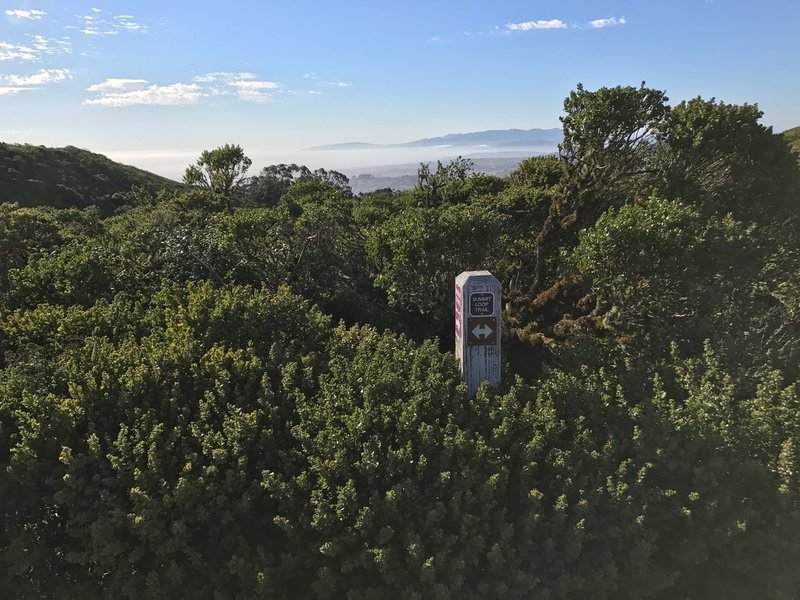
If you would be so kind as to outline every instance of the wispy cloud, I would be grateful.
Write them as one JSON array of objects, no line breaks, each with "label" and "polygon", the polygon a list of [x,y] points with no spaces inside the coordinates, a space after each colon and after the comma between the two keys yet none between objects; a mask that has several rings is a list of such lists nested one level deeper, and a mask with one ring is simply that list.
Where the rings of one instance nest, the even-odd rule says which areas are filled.
[{"label": "wispy cloud", "polygon": [[590,24],[592,28],[603,28],[605,27],[622,25],[626,24],[626,20],[624,16],[619,18],[615,17],[591,20]]},{"label": "wispy cloud", "polygon": [[5,41],[0,41],[0,61],[37,61],[48,55],[58,55],[71,54],[72,48],[69,38],[53,39],[47,38],[41,35],[28,36],[31,42],[24,44],[16,44]]},{"label": "wispy cloud", "polygon": [[139,105],[154,106],[172,106],[194,104],[205,95],[200,86],[196,84],[175,83],[168,85],[151,85],[145,80],[109,79],[101,83],[88,87],[87,91],[100,93],[99,97],[84,100],[83,104],[94,106],[122,107]]},{"label": "wispy cloud", "polygon": [[0,61],[13,60],[33,61],[39,59],[39,53],[34,48],[26,46],[13,44],[4,41],[0,41]]},{"label": "wispy cloud", "polygon": [[83,24],[81,30],[85,35],[94,36],[106,36],[117,35],[121,32],[146,33],[150,30],[147,24],[137,21],[133,15],[127,14],[121,14],[106,18],[102,10],[98,8],[92,8],[91,13],[79,17]]},{"label": "wispy cloud", "polygon": [[117,35],[119,31],[113,30],[101,30],[92,26],[88,26],[81,30],[81,32],[87,35],[96,36],[102,36]]},{"label": "wispy cloud", "polygon": [[226,84],[235,81],[250,80],[254,80],[258,77],[255,73],[245,72],[232,72],[220,71],[218,72],[213,72],[198,76],[193,79],[195,82],[202,83],[224,83]]},{"label": "wispy cloud", "polygon": [[68,69],[42,69],[31,75],[0,75],[0,96],[15,95],[22,92],[39,90],[43,86],[72,79],[72,72]]},{"label": "wispy cloud", "polygon": [[12,87],[0,86],[0,96],[8,96],[15,95],[22,92],[34,90],[36,88],[26,87]]},{"label": "wispy cloud", "polygon": [[[313,72],[308,72],[300,76],[302,79],[306,79],[315,82],[314,85],[323,88],[347,88],[352,86],[351,83],[336,79],[329,74],[320,75]],[[296,90],[297,93],[307,93],[315,95],[322,94],[323,92],[317,90],[305,92],[300,90]]]},{"label": "wispy cloud", "polygon": [[[236,91],[236,96],[241,100],[248,102],[272,102],[272,94],[262,91],[265,89],[276,89],[274,88],[261,88],[244,85],[240,85]],[[257,82],[249,82],[253,84]],[[264,83],[270,83],[265,81]]]},{"label": "wispy cloud", "polygon": [[40,20],[47,14],[45,11],[37,10],[10,9],[5,11],[5,14],[12,17],[20,19],[35,20]]},{"label": "wispy cloud", "polygon": [[[225,97],[245,102],[260,103],[269,103],[280,95],[287,96],[297,94],[311,93],[298,90],[287,89],[277,82],[264,79],[256,73],[242,72],[218,71],[195,76],[188,82],[178,82],[167,85],[154,84],[145,79],[133,78],[109,78],[89,86],[86,90],[95,96],[85,99],[83,105],[119,107],[142,105],[164,106],[193,104],[205,99]],[[349,83],[333,80],[317,83],[337,87],[349,87]]]},{"label": "wispy cloud", "polygon": [[60,55],[72,53],[72,45],[69,37],[65,37],[58,39],[53,39],[40,35],[34,35],[32,38],[32,46],[39,55]]},{"label": "wispy cloud", "polygon": [[149,82],[143,79],[120,79],[110,78],[101,83],[91,85],[86,91],[97,92],[105,94],[137,90],[142,89],[147,87]]},{"label": "wispy cloud", "polygon": [[553,19],[549,20],[543,20],[529,21],[514,23],[506,23],[505,28],[510,31],[528,31],[535,30],[558,29],[565,29],[568,27],[567,23],[559,19]]},{"label": "wispy cloud", "polygon": [[235,95],[241,100],[249,102],[270,102],[273,98],[271,92],[279,89],[280,85],[276,82],[258,79],[258,75],[248,72],[213,72],[193,78],[196,83],[211,84],[208,90],[209,94],[214,96]]},{"label": "wispy cloud", "polygon": [[234,81],[229,84],[235,88],[245,90],[259,90],[276,89],[279,87],[277,83],[269,81],[262,81],[242,80],[240,81]]},{"label": "wispy cloud", "polygon": [[114,17],[112,26],[117,29],[135,32],[145,33],[149,31],[149,26],[145,24],[136,21],[132,15],[122,14],[124,15],[118,15]]},{"label": "wispy cloud", "polygon": [[276,82],[265,81],[241,80],[239,81],[234,81],[229,84],[236,89],[236,95],[241,100],[251,102],[268,102],[272,100],[272,94],[266,90],[277,90],[279,86]]},{"label": "wispy cloud", "polygon": [[114,28],[110,28],[106,22],[102,20],[98,20],[91,16],[83,16],[84,26],[80,31],[86,35],[95,36],[101,36],[116,35],[120,32]]},{"label": "wispy cloud", "polygon": [[84,101],[84,105],[121,107],[139,105],[157,105],[164,106],[193,104],[206,97],[230,96],[246,102],[255,102],[264,103],[273,100],[273,92],[279,91],[280,85],[276,82],[260,79],[257,74],[246,72],[213,72],[195,77],[191,83],[175,83],[167,85],[155,85],[144,79],[111,78],[88,87],[87,91],[100,95]]},{"label": "wispy cloud", "polygon": [[[488,31],[488,35],[501,36],[507,36],[519,32],[527,32],[545,30],[556,30],[600,28],[626,24],[625,17],[610,17],[586,22],[568,22],[561,19],[542,19],[514,22],[509,22],[502,26],[496,25]],[[455,39],[482,36],[484,32],[473,33],[469,32],[463,32],[449,38],[437,35],[429,39],[430,42],[436,42],[451,41]]]},{"label": "wispy cloud", "polygon": [[0,80],[12,86],[37,86],[64,81],[72,78],[72,72],[68,69],[41,69],[35,73],[27,76],[21,75],[0,75]]}]

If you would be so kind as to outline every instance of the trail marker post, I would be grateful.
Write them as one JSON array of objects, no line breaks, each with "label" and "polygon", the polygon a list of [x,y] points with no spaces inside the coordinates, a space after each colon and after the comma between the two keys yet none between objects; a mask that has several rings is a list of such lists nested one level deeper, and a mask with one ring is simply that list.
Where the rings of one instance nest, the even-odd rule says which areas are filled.
[{"label": "trail marker post", "polygon": [[474,395],[481,383],[486,380],[494,387],[499,386],[501,370],[501,319],[502,303],[500,282],[488,271],[464,271],[455,280],[455,349],[463,379],[467,383],[470,396]]}]

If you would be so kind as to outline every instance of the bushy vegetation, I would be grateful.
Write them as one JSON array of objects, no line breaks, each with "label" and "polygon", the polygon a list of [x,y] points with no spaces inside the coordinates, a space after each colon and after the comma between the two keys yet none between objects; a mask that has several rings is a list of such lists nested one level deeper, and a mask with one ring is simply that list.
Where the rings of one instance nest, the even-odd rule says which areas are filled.
[{"label": "bushy vegetation", "polygon": [[[469,160],[421,167],[416,190],[353,195],[342,174],[292,165],[266,166],[257,177],[241,179],[245,153],[231,145],[204,154],[186,178],[196,189],[135,192],[134,202],[114,216],[87,210],[0,205],[0,596],[12,598],[479,598],[786,599],[800,596],[800,270],[798,216],[800,169],[785,139],[759,124],[758,107],[695,99],[670,108],[665,93],[642,86],[575,90],[566,101],[561,155],[527,159],[506,179],[472,173]],[[492,270],[504,286],[504,384],[468,397],[452,355],[452,284],[459,271],[478,268]]]}]

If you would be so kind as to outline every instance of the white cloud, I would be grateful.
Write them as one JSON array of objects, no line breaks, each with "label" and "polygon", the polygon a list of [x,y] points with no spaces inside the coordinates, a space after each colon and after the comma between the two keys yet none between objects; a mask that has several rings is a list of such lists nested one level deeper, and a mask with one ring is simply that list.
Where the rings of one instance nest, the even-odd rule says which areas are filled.
[{"label": "white cloud", "polygon": [[64,81],[72,78],[72,72],[68,69],[41,69],[34,74],[29,76],[11,75],[4,75],[0,76],[0,81],[4,81],[11,86],[17,86],[21,87],[32,86],[37,86]]},{"label": "white cloud", "polygon": [[141,89],[132,90],[123,88],[118,91],[114,91],[113,84],[125,81],[129,83],[134,82],[138,85],[142,85],[142,80],[105,80],[107,81],[92,87],[102,95],[98,98],[84,100],[85,105],[120,107],[140,105],[157,106],[172,106],[193,104],[205,95],[201,88],[196,84],[189,84],[177,83],[163,86],[155,85],[150,85]]},{"label": "white cloud", "polygon": [[49,39],[40,35],[30,36],[32,42],[28,45],[18,45],[3,41],[0,41],[0,61],[10,60],[31,61],[38,61],[45,55],[51,55],[70,54],[72,51],[72,46],[68,38],[63,38],[59,40]]},{"label": "white cloud", "polygon": [[207,74],[195,77],[193,81],[200,83],[216,83],[214,82],[230,83],[235,81],[248,80],[252,80],[257,78],[257,74],[246,72],[213,72]]},{"label": "white cloud", "polygon": [[247,90],[251,91],[271,89],[276,89],[280,86],[277,83],[269,81],[245,80],[231,81],[229,85],[230,85],[240,90]]},{"label": "white cloud", "polygon": [[92,25],[90,25],[81,30],[83,34],[95,36],[118,35],[118,31],[112,29],[110,30],[102,30]]},{"label": "white cloud", "polygon": [[540,20],[515,23],[509,23],[505,25],[506,29],[513,31],[525,31],[547,29],[563,29],[567,28],[567,24],[563,21],[559,19],[554,19],[550,20]]},{"label": "white cloud", "polygon": [[113,27],[119,29],[136,32],[145,33],[149,30],[148,26],[142,23],[135,21],[132,15],[123,14],[115,16],[114,19]]},{"label": "white cloud", "polygon": [[16,45],[4,41],[0,41],[0,61],[9,60],[35,60],[39,57],[39,53],[34,49],[26,46]]},{"label": "white cloud", "polygon": [[267,102],[272,100],[272,96],[268,91],[276,90],[281,86],[277,83],[272,81],[260,80],[256,74],[248,72],[214,72],[195,77],[194,82],[204,84],[220,84],[208,86],[208,95],[217,96],[235,95],[241,100],[251,102]]},{"label": "white cloud", "polygon": [[267,102],[272,100],[272,95],[264,90],[276,90],[279,86],[277,83],[269,81],[248,80],[230,81],[229,85],[235,89],[237,97],[241,100],[249,102]]},{"label": "white cloud", "polygon": [[147,33],[149,30],[149,26],[143,23],[136,21],[134,16],[129,14],[119,14],[108,19],[103,16],[101,9],[93,8],[91,10],[93,14],[88,14],[78,17],[84,22],[81,30],[85,35],[94,36],[103,36],[116,35],[123,31],[138,33]]},{"label": "white cloud", "polygon": [[66,37],[57,40],[53,39],[49,39],[41,35],[32,36],[33,42],[32,47],[38,52],[43,55],[72,54],[72,49],[70,39]]},{"label": "white cloud", "polygon": [[98,97],[86,99],[83,104],[116,107],[138,105],[160,105],[165,106],[197,103],[201,98],[223,96],[234,97],[242,101],[263,103],[271,101],[275,92],[283,92],[279,83],[260,79],[256,74],[247,72],[214,72],[194,77],[192,83],[176,83],[168,85],[155,85],[143,79],[111,78],[88,87],[87,91],[95,93]]},{"label": "white cloud", "polygon": [[25,87],[12,87],[0,86],[0,96],[6,96],[15,95],[22,92],[27,91],[31,91],[37,88]]},{"label": "white cloud", "polygon": [[149,82],[147,80],[139,79],[126,79],[112,78],[98,84],[94,84],[87,88],[87,91],[103,93],[112,93],[126,91],[131,91],[146,88]]},{"label": "white cloud", "polygon": [[256,102],[263,103],[272,101],[272,95],[259,90],[247,89],[239,89],[236,94],[239,99],[246,102]]},{"label": "white cloud", "polygon": [[626,23],[625,17],[609,17],[611,18],[597,19],[590,22],[591,27],[596,28],[600,28],[612,26],[623,25]]},{"label": "white cloud", "polygon": [[[333,79],[331,74],[319,74],[312,72],[307,72],[300,76],[303,79],[307,79],[313,81],[317,87],[331,87],[344,88],[351,87],[351,83]],[[323,92],[314,92],[318,94]]]},{"label": "white cloud", "polygon": [[44,85],[61,82],[72,78],[72,72],[68,69],[41,69],[32,75],[0,75],[0,96],[9,96],[18,94],[22,92],[39,90]]},{"label": "white cloud", "polygon": [[16,9],[14,10],[6,10],[5,14],[9,16],[21,19],[36,20],[40,20],[47,14],[45,11],[37,10],[28,10]]}]

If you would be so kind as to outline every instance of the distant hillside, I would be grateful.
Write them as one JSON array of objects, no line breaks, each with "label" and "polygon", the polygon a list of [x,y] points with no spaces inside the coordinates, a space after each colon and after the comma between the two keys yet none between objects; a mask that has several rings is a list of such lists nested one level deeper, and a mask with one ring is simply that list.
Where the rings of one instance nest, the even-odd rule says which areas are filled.
[{"label": "distant hillside", "polygon": [[519,129],[494,130],[466,133],[455,133],[437,137],[421,139],[403,143],[382,145],[357,142],[351,142],[313,147],[311,150],[351,150],[396,147],[422,147],[455,146],[463,147],[478,146],[501,149],[506,149],[518,147],[545,147],[543,152],[552,151],[553,147],[562,141],[563,133],[560,128],[544,129],[534,129],[525,130]]},{"label": "distant hillside", "polygon": [[782,135],[794,153],[799,156],[797,157],[800,161],[800,127],[796,127],[791,129],[790,129],[783,132]]},{"label": "distant hillside", "polygon": [[111,213],[126,201],[120,194],[130,191],[134,185],[154,189],[175,189],[183,186],[179,183],[134,167],[117,163],[102,155],[69,146],[62,148],[50,148],[25,144],[10,144],[0,143],[0,202],[15,202],[22,206],[84,207],[96,205],[105,213]]},{"label": "distant hillside", "polygon": [[406,146],[464,146],[477,145],[481,146],[502,147],[526,146],[544,144],[557,144],[562,141],[563,133],[559,127],[550,129],[535,129],[525,130],[519,129],[495,130],[467,133],[450,134],[443,136],[419,140],[402,144]]}]

